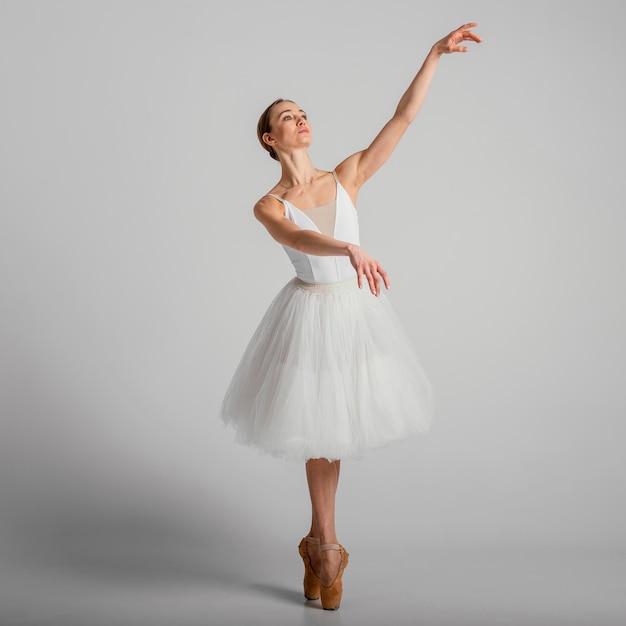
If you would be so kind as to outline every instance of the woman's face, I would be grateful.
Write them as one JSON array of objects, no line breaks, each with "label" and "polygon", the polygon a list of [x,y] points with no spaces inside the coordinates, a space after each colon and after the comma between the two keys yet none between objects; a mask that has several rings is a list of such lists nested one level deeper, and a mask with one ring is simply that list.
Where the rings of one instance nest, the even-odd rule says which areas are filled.
[{"label": "woman's face", "polygon": [[300,147],[308,147],[311,142],[311,128],[308,122],[306,114],[297,104],[289,101],[284,101],[276,104],[271,113],[270,120],[271,131],[263,136],[267,143],[275,148],[286,149]]}]

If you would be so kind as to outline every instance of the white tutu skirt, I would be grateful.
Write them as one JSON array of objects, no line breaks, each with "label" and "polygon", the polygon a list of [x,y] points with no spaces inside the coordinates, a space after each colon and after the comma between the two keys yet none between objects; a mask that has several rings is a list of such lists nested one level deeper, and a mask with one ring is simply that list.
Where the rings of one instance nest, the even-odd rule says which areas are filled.
[{"label": "white tutu skirt", "polygon": [[305,283],[295,277],[276,296],[249,343],[235,372],[222,404],[221,413],[224,423],[233,425],[237,429],[236,441],[252,446],[278,457],[293,461],[320,458],[331,460],[362,457],[367,451],[429,430],[432,413],[431,388],[406,334],[385,295],[374,297],[366,287],[359,289],[356,278],[333,284]]}]

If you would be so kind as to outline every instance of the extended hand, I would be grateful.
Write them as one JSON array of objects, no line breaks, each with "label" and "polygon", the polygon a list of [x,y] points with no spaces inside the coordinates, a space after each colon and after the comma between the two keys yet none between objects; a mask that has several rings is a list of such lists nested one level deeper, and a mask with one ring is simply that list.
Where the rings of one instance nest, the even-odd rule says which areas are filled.
[{"label": "extended hand", "polygon": [[458,45],[463,41],[473,41],[477,43],[481,43],[482,39],[470,30],[473,27],[477,26],[477,23],[468,23],[461,26],[436,43],[433,48],[438,54],[446,54],[456,52],[467,52],[468,48],[466,46]]},{"label": "extended hand", "polygon": [[351,245],[349,251],[349,257],[351,262],[357,273],[359,289],[363,287],[363,276],[365,276],[370,288],[371,292],[376,296],[380,295],[380,279],[382,278],[386,288],[389,289],[389,280],[386,272],[377,261],[368,255],[363,249],[355,245]]}]

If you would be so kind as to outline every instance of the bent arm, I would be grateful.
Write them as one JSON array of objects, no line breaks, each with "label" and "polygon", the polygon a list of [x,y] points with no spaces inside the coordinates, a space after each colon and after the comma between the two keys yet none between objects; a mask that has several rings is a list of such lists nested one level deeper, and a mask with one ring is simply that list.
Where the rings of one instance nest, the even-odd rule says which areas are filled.
[{"label": "bent arm", "polygon": [[380,277],[388,289],[389,283],[387,274],[377,261],[371,257],[359,246],[352,243],[341,241],[315,231],[303,229],[284,216],[282,204],[278,200],[266,196],[257,202],[254,208],[255,217],[263,224],[270,234],[277,242],[306,254],[318,256],[348,256],[357,274],[359,287],[363,286],[364,275],[374,296],[380,294]]},{"label": "bent arm", "polygon": [[439,41],[432,47],[418,72],[401,98],[393,115],[378,134],[368,148],[349,157],[337,167],[337,172],[349,188],[350,195],[355,198],[359,188],[367,180],[387,161],[403,135],[418,113],[428,92],[440,58],[444,54],[467,51],[467,46],[458,45],[463,41],[474,41],[479,43],[483,40],[469,29],[477,25],[476,23],[468,23],[460,27]]},{"label": "bent arm", "polygon": [[280,202],[271,198],[265,197],[255,204],[254,211],[255,217],[263,224],[273,238],[279,243],[304,253],[319,256],[349,256],[352,244],[338,240],[315,231],[302,229],[284,215],[282,206]]}]

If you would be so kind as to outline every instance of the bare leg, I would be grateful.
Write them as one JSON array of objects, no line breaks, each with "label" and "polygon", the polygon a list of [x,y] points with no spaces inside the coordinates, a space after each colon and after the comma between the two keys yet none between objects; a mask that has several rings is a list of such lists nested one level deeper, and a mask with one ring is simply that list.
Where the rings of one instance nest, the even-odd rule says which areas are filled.
[{"label": "bare leg", "polygon": [[[312,507],[312,522],[310,536],[319,537],[321,544],[338,543],[335,528],[335,500],[340,470],[340,461],[329,462],[325,459],[310,459],[306,464],[306,471]],[[321,553],[315,549],[309,549],[312,568],[317,572],[321,572],[320,576],[322,585],[329,586],[337,575],[341,562],[341,554],[337,551],[332,550]]]}]

